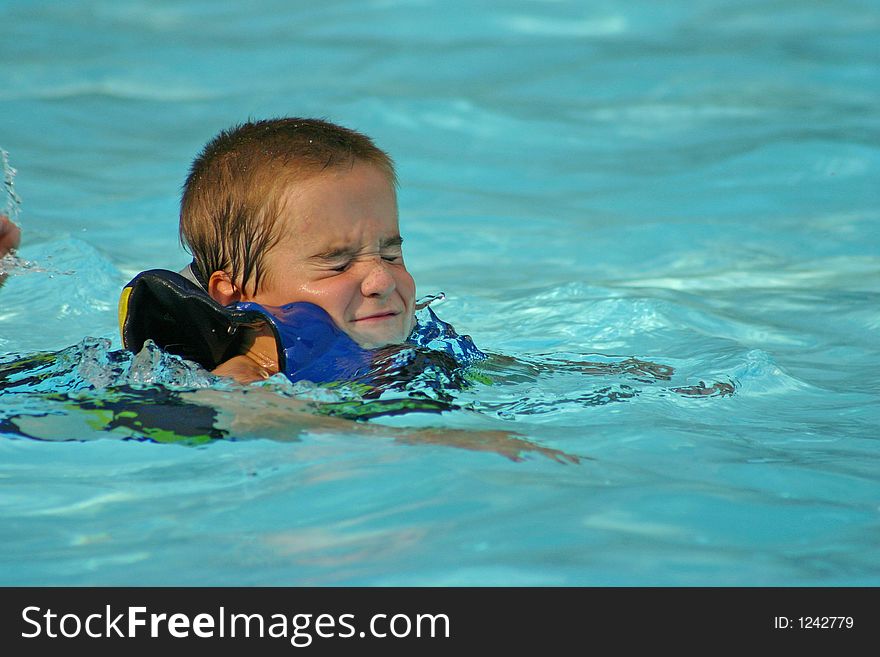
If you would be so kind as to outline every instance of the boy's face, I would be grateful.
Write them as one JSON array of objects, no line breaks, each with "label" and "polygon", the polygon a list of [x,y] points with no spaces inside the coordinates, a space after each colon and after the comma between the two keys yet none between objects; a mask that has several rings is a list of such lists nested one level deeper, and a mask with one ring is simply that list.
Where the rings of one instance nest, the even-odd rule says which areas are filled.
[{"label": "boy's face", "polygon": [[268,306],[280,306],[292,302],[307,301],[322,307],[338,326],[361,346],[371,348],[404,342],[414,326],[415,283],[404,264],[398,224],[396,193],[385,174],[374,165],[357,161],[351,169],[328,170],[309,179],[287,192],[281,218],[281,239],[265,256],[265,277],[261,290],[252,296],[242,296],[242,301],[253,301]]}]

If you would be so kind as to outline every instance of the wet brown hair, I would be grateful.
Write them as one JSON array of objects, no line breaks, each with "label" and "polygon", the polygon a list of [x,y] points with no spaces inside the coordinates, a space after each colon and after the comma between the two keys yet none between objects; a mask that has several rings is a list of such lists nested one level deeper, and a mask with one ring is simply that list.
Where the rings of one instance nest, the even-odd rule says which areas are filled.
[{"label": "wet brown hair", "polygon": [[323,120],[299,118],[280,118],[244,123],[223,131],[208,143],[194,161],[183,188],[180,212],[180,238],[183,245],[193,256],[197,275],[205,282],[215,271],[224,270],[241,290],[246,290],[252,282],[254,293],[258,292],[264,276],[263,258],[281,237],[278,226],[284,195],[289,188],[326,170],[353,166],[358,161],[373,164],[385,173],[392,185],[396,185],[396,176],[392,159],[363,134]]}]

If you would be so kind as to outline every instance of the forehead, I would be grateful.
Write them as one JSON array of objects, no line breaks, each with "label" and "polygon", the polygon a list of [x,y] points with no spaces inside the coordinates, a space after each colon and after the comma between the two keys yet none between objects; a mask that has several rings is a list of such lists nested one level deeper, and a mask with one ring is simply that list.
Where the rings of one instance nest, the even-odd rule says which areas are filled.
[{"label": "forehead", "polygon": [[345,243],[361,240],[383,240],[398,233],[398,215],[395,188],[385,172],[373,164],[357,162],[352,167],[338,168],[322,172],[296,184],[288,185],[284,193],[279,215],[283,242],[290,238],[304,246],[312,246],[318,242],[322,244]]}]

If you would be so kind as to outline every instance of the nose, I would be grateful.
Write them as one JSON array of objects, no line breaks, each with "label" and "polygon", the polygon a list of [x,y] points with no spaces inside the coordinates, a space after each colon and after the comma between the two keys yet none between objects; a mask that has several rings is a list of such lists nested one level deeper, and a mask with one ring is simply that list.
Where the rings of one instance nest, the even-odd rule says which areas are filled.
[{"label": "nose", "polygon": [[379,257],[366,265],[366,271],[361,282],[361,291],[363,296],[370,297],[384,298],[391,294],[397,286],[394,278],[389,271],[386,262]]}]

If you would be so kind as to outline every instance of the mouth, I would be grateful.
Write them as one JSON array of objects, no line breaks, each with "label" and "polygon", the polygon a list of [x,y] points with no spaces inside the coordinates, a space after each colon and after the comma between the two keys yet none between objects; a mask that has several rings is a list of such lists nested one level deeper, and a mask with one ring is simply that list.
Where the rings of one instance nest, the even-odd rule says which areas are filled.
[{"label": "mouth", "polygon": [[396,317],[399,313],[395,311],[385,311],[376,313],[353,319],[353,322],[359,324],[366,324],[377,323]]}]

